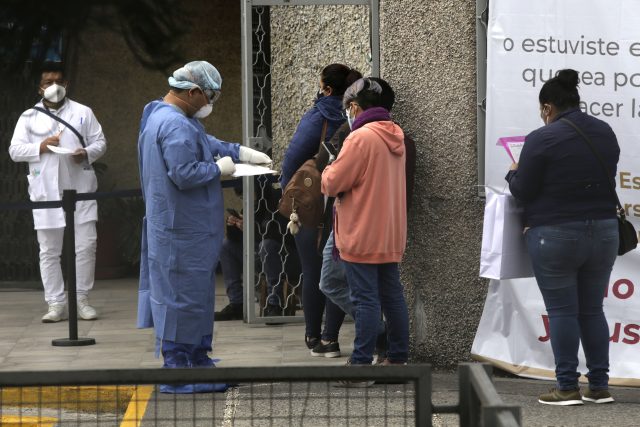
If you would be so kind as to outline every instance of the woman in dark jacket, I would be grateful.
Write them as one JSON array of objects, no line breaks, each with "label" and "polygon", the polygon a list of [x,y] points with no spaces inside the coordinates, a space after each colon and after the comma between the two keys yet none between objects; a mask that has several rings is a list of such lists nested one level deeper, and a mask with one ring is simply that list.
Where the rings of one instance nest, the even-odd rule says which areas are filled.
[{"label": "woman in dark jacket", "polygon": [[[348,86],[362,76],[359,72],[341,64],[330,64],[323,69],[320,76],[320,89],[313,107],[303,115],[285,153],[282,166],[281,185],[284,190],[292,176],[303,163],[313,157],[318,151],[324,122],[327,121],[326,142],[346,120],[342,108],[342,95]],[[302,299],[306,326],[305,335],[306,346],[315,354],[330,357],[338,357],[340,353],[337,343],[339,329],[344,318],[344,312],[334,304],[327,300],[319,288],[319,284],[322,259],[318,246],[318,230],[302,227],[295,237],[295,241],[302,267],[303,277]],[[325,328],[321,335],[322,320],[326,305]],[[329,349],[328,344],[333,344]]]},{"label": "woman in dark jacket", "polygon": [[[545,125],[527,136],[518,164],[513,164],[506,178],[512,194],[525,204],[526,241],[534,271],[549,316],[551,344],[555,360],[557,384],[550,392],[539,397],[539,403],[555,405],[578,405],[585,401],[604,403],[614,401],[608,391],[609,345],[609,330],[603,310],[603,300],[617,252],[618,236],[615,199],[611,191],[607,175],[584,139],[566,120],[571,121],[590,138],[612,177],[615,177],[620,151],[615,134],[607,123],[583,113],[579,108],[578,77],[577,71],[566,69],[545,83],[539,94],[540,112]],[[582,341],[588,369],[589,388],[581,395],[578,383],[578,349]]]}]

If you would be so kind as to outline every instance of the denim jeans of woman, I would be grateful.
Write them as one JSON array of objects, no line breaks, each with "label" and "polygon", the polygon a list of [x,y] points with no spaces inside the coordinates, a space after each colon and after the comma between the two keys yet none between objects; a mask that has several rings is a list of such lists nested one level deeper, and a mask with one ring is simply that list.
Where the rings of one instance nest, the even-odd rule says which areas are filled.
[{"label": "denim jeans of woman", "polygon": [[408,361],[408,343],[409,339],[408,320],[408,311],[403,292],[403,287],[400,281],[398,263],[372,264],[355,263],[344,261],[345,269],[351,293],[352,300],[355,306],[355,331],[354,348],[351,358],[351,364],[368,364],[372,362],[377,337],[381,308],[386,320],[388,331],[388,347],[387,358],[393,363],[403,363]]},{"label": "denim jeans of woman", "polygon": [[[295,241],[302,269],[303,277],[302,299],[305,322],[305,336],[313,338],[321,338],[327,341],[337,341],[340,328],[343,322],[345,314],[339,307],[326,298],[319,288],[320,275],[322,264],[322,258],[317,247],[317,230],[303,227],[295,236]],[[326,307],[325,327],[321,334],[322,319]]]},{"label": "denim jeans of woman", "polygon": [[589,385],[592,390],[608,389],[609,349],[609,331],[603,308],[603,301],[617,253],[618,243],[617,219],[605,219],[565,223],[554,225],[533,227],[527,231],[525,237],[535,276],[542,294],[549,318],[551,344],[555,360],[557,385],[559,390],[574,390],[578,388],[578,349],[581,341],[587,364]]},{"label": "denim jeans of woman", "polygon": [[[320,282],[319,287],[323,294],[346,313],[350,315],[355,319],[355,307],[351,299],[350,291],[346,277],[344,262],[333,258],[334,240],[334,234],[332,230],[328,238],[322,253],[322,264]],[[378,335],[385,333],[385,322],[380,318],[378,329]]]}]

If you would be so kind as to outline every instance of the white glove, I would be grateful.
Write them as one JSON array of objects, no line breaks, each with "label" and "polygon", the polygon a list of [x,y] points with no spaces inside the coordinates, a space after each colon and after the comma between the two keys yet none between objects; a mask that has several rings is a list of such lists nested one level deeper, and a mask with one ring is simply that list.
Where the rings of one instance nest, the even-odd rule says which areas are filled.
[{"label": "white glove", "polygon": [[241,146],[239,150],[239,157],[240,161],[255,164],[270,164],[272,161],[270,157],[263,153],[259,151],[243,146]]},{"label": "white glove", "polygon": [[236,169],[235,164],[232,159],[231,157],[228,156],[224,157],[215,162],[220,170],[220,174],[224,176],[228,176],[233,174],[234,173]]}]

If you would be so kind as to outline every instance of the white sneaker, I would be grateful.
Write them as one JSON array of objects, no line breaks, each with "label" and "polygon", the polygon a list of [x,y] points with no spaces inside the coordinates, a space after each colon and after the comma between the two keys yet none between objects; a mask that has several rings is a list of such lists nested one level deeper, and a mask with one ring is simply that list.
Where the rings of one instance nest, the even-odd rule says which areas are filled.
[{"label": "white sneaker", "polygon": [[48,311],[42,318],[42,323],[52,323],[59,322],[68,318],[66,310],[66,303],[49,303]]},{"label": "white sneaker", "polygon": [[87,296],[77,296],[77,308],[78,314],[77,312],[79,318],[85,320],[93,320],[97,319],[97,313],[95,309],[90,305]]}]

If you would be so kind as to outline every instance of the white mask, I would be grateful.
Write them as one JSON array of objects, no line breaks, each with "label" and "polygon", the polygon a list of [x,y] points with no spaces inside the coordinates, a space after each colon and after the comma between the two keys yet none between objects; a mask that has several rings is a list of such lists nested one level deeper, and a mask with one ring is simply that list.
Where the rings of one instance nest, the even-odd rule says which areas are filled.
[{"label": "white mask", "polygon": [[350,129],[352,129],[353,123],[355,119],[355,118],[350,115],[350,108],[349,108],[345,110],[346,115],[348,124]]},{"label": "white mask", "polygon": [[194,115],[193,117],[200,119],[205,118],[211,114],[212,110],[212,104],[207,104],[199,109]]},{"label": "white mask", "polygon": [[54,83],[50,86],[45,89],[43,96],[46,100],[53,103],[57,103],[63,100],[66,95],[66,91],[65,87]]}]

